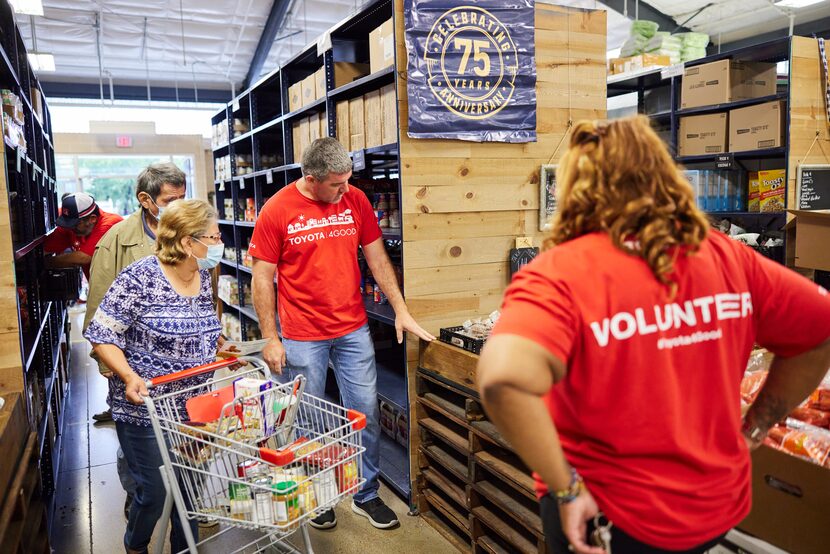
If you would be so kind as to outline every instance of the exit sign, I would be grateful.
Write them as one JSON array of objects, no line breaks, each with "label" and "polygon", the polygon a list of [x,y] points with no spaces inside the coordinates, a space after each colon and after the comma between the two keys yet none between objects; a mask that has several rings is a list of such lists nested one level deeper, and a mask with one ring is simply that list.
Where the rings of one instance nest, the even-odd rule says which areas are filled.
[{"label": "exit sign", "polygon": [[122,135],[116,137],[116,146],[120,148],[132,148],[132,140],[131,136]]}]

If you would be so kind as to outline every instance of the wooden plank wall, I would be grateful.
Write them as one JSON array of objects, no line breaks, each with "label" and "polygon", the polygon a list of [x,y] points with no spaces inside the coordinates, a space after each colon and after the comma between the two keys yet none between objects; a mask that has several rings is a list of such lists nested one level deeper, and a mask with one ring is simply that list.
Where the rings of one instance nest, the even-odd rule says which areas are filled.
[{"label": "wooden plank wall", "polygon": [[[791,47],[790,74],[789,78],[790,96],[789,152],[788,169],[788,193],[787,204],[790,209],[797,208],[797,173],[799,164],[830,164],[830,125],[828,125],[826,100],[824,92],[823,71],[817,39],[793,36]],[[787,266],[794,267],[795,251],[795,228],[791,227],[788,233],[787,248]],[[788,220],[794,217],[789,215]]]},{"label": "wooden plank wall", "polygon": [[[543,236],[539,229],[539,173],[541,164],[556,163],[564,150],[570,122],[606,117],[606,12],[537,3],[535,36],[537,73],[537,139],[536,143],[514,144],[412,139],[408,138],[408,107],[406,91],[407,60],[404,39],[403,0],[395,0],[401,169],[404,276],[405,295],[412,315],[427,329],[437,336],[440,328],[461,324],[465,319],[485,316],[499,307],[509,276],[508,257],[517,237],[530,236],[539,247]],[[410,336],[407,346],[410,398],[415,398],[414,377],[418,355],[418,341]]]}]

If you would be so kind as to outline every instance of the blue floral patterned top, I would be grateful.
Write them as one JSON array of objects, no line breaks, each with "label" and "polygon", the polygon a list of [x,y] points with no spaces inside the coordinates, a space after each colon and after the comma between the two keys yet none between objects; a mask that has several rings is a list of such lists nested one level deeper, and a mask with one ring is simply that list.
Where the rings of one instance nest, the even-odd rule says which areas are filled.
[{"label": "blue floral patterned top", "polygon": [[[157,257],[149,256],[133,263],[121,271],[104,297],[84,335],[86,339],[95,344],[113,344],[123,350],[130,366],[141,378],[146,380],[212,362],[216,359],[217,343],[221,326],[214,309],[210,273],[206,270],[200,270],[201,286],[198,296],[186,297],[178,294],[163,273]],[[145,406],[130,403],[125,397],[125,383],[116,377],[110,380],[108,402],[111,406],[113,420],[144,426],[150,426],[149,414]],[[203,383],[211,377],[210,373],[150,389],[151,396],[157,396]],[[179,399],[181,409],[187,398]]]}]

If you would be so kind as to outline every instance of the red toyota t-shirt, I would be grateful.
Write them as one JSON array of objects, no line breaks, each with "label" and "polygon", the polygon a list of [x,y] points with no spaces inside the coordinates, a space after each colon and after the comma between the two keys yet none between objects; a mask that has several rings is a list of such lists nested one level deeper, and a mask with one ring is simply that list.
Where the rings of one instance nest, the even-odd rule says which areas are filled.
[{"label": "red toyota t-shirt", "polygon": [[361,190],[351,186],[338,204],[316,202],[302,195],[295,182],[281,190],[266,202],[259,214],[249,246],[249,253],[254,257],[277,265],[278,285],[278,314],[283,336],[295,340],[326,340],[343,336],[359,328],[368,321],[359,288],[360,274],[357,258],[358,245],[368,245],[379,239],[382,234],[370,202]]},{"label": "red toyota t-shirt", "polygon": [[[93,256],[98,242],[109,230],[113,226],[124,219],[119,215],[106,212],[101,210],[96,224],[89,235],[83,237],[76,235],[74,230],[58,227],[49,235],[44,244],[44,252],[60,254],[69,249]],[[88,279],[89,277],[89,264],[85,264],[81,268]]]},{"label": "red toyota t-shirt", "polygon": [[[568,365],[567,376],[544,397],[569,462],[578,470],[602,511],[617,526],[640,541],[667,550],[689,549],[730,530],[749,513],[751,501],[750,458],[740,431],[740,384],[752,346],[756,341],[777,355],[792,356],[808,351],[830,337],[830,298],[824,289],[717,232],[710,232],[698,253],[676,260],[677,297],[672,300],[642,259],[615,248],[607,235],[595,232],[547,250],[517,274],[506,293],[501,317],[493,333],[520,335],[543,346]],[[537,475],[537,492],[542,495],[548,491]]]}]

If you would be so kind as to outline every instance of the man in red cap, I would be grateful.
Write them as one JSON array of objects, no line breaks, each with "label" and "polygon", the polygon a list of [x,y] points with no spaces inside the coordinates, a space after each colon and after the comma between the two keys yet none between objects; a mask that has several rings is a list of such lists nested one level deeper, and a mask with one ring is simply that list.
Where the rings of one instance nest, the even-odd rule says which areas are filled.
[{"label": "man in red cap", "polygon": [[46,259],[47,266],[53,268],[81,267],[88,280],[90,264],[97,244],[110,228],[122,220],[122,216],[102,211],[91,195],[81,192],[65,195],[62,201],[60,216],[56,222],[58,227],[49,235],[44,244],[44,251],[56,255]]}]

